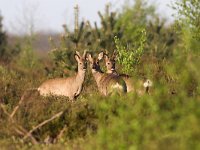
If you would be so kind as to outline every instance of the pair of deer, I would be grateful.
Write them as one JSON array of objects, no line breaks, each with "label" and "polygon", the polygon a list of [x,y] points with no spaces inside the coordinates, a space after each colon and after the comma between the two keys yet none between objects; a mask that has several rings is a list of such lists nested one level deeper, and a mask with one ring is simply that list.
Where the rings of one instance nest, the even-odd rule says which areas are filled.
[{"label": "pair of deer", "polygon": [[[74,56],[78,64],[78,70],[77,74],[71,77],[66,78],[62,78],[50,79],[41,84],[37,90],[39,91],[40,95],[45,96],[51,95],[64,96],[69,97],[70,100],[72,100],[76,98],[76,97],[80,95],[85,77],[87,66],[87,61],[89,61],[91,70],[97,84],[99,92],[105,96],[109,95],[115,91],[115,92],[120,93],[124,93],[132,91],[137,91],[140,95],[144,90],[148,91],[148,89],[151,85],[151,81],[149,80],[140,83],[143,83],[138,85],[141,87],[139,89],[135,82],[127,75],[121,75],[116,72],[115,67],[115,55],[111,58],[109,58],[109,56],[103,52],[99,53],[97,58],[88,53],[87,55],[86,51],[83,52],[85,53],[81,56],[79,52],[77,50]],[[102,72],[99,62],[104,58],[105,58],[107,73]]]}]

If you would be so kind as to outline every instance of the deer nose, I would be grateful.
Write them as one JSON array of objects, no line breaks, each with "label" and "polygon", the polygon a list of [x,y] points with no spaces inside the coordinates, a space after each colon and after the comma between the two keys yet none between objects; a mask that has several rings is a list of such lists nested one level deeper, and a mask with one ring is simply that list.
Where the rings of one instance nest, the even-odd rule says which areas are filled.
[{"label": "deer nose", "polygon": [[92,69],[95,69],[95,65],[92,65]]}]

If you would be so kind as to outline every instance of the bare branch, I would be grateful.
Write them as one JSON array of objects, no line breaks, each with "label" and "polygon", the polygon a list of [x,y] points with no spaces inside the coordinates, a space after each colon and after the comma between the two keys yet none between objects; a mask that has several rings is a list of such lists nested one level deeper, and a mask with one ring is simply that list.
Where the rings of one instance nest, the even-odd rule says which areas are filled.
[{"label": "bare branch", "polygon": [[37,141],[31,133],[27,133],[29,132],[24,128],[22,126],[18,125],[18,128],[24,133],[23,136],[29,135],[28,136],[31,140],[33,144],[37,144],[38,142]]},{"label": "bare branch", "polygon": [[64,133],[67,129],[67,125],[64,125],[64,126],[57,136],[55,140],[56,141],[60,139],[63,135]]},{"label": "bare branch", "polygon": [[25,139],[30,135],[31,135],[32,132],[41,127],[53,120],[59,117],[63,114],[63,111],[62,111],[58,113],[51,117],[51,118],[44,121],[35,127],[32,128],[34,129],[32,129],[25,135],[23,139]]},{"label": "bare branch", "polygon": [[14,128],[15,132],[21,135],[28,135],[28,138],[29,136],[33,144],[37,144],[38,143],[36,139],[35,139],[31,133],[27,133],[29,132],[20,125],[16,123],[16,122],[7,111],[5,108],[6,107],[2,104],[0,104],[0,106],[5,114],[9,117],[9,122],[10,122],[14,125],[12,125]]},{"label": "bare branch", "polygon": [[5,108],[6,107],[2,104],[0,104],[0,106],[5,114],[9,117],[10,117],[10,115]]},{"label": "bare branch", "polygon": [[26,92],[22,95],[22,96],[17,106],[15,107],[10,116],[10,118],[14,118],[13,117],[16,113],[19,108],[19,107],[22,103],[24,100]]}]

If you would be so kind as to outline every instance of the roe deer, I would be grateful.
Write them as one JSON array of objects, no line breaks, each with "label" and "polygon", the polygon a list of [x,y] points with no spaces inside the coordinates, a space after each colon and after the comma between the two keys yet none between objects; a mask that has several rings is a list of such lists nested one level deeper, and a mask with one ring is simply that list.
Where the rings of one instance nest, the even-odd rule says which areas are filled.
[{"label": "roe deer", "polygon": [[118,75],[123,78],[124,82],[125,81],[127,88],[127,92],[135,91],[136,92],[139,94],[142,94],[146,92],[147,94],[149,91],[149,89],[152,85],[152,81],[148,79],[144,81],[140,80],[133,79],[131,76],[124,74],[118,74],[115,68],[116,57],[116,53],[115,50],[110,58],[107,53],[104,53],[104,57],[106,68],[106,73]]},{"label": "roe deer", "polygon": [[80,92],[81,92],[85,76],[87,66],[86,57],[86,52],[85,50],[83,56],[80,55],[80,53],[76,51],[75,55],[74,56],[78,64],[78,71],[76,75],[70,77],[64,78],[60,78],[50,79],[41,84],[38,89],[40,95],[46,96],[50,95],[63,96],[69,97],[70,100],[72,100],[78,96],[79,96]]},{"label": "roe deer", "polygon": [[111,74],[103,73],[100,68],[99,62],[102,58],[103,59],[104,54],[103,52],[99,53],[99,54],[97,59],[92,57],[91,54],[88,54],[87,57],[90,63],[90,67],[92,71],[93,77],[94,77],[98,87],[99,92],[105,96],[112,94],[114,92],[116,92],[120,94],[122,93],[126,93],[127,92],[126,85],[124,81],[120,76],[113,74]]}]

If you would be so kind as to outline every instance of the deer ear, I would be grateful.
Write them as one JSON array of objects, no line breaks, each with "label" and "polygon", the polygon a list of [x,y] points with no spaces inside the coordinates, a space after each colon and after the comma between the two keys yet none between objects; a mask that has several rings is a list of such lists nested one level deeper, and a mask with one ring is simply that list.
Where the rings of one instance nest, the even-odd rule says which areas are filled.
[{"label": "deer ear", "polygon": [[78,61],[80,60],[80,56],[76,54],[74,54],[75,60]]},{"label": "deer ear", "polygon": [[85,60],[87,57],[87,50],[84,50],[83,57]]},{"label": "deer ear", "polygon": [[75,51],[75,54],[79,56],[80,57],[81,57],[80,53],[77,51]]},{"label": "deer ear", "polygon": [[92,61],[92,57],[91,54],[87,54],[87,55],[86,59],[90,61],[91,62]]},{"label": "deer ear", "polygon": [[100,52],[102,53],[99,53],[98,58],[98,60],[102,60],[104,56],[104,52]]},{"label": "deer ear", "polygon": [[110,59],[109,58],[107,54],[104,54],[105,61],[106,60]]},{"label": "deer ear", "polygon": [[117,51],[115,50],[114,50],[112,55],[112,59],[115,60],[116,60],[117,55]]}]

